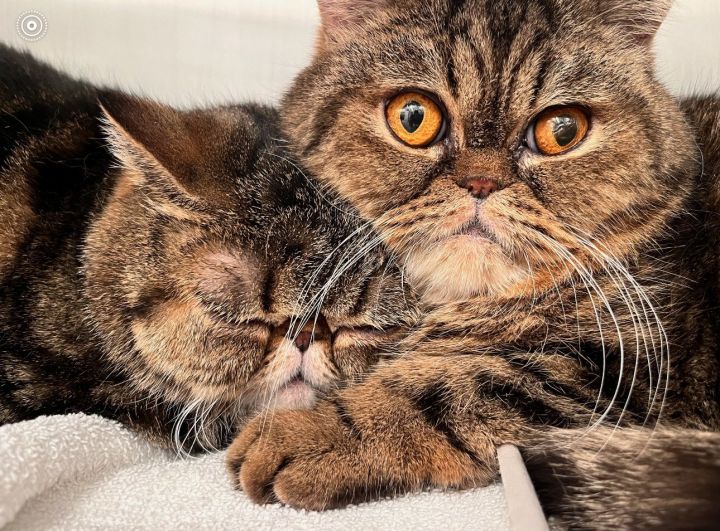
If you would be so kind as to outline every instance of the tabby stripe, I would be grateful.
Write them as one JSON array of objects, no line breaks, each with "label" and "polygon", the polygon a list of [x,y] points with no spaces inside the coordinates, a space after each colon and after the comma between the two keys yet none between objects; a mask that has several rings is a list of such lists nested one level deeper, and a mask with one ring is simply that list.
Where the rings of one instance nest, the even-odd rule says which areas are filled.
[{"label": "tabby stripe", "polygon": [[[506,89],[506,95],[504,105],[504,113],[508,114],[513,101],[513,97],[518,79],[518,74],[522,68],[532,56],[531,51],[539,47],[539,45],[546,36],[543,32],[537,32],[533,38],[525,47],[519,55],[520,59],[512,66],[510,74],[510,81],[509,85]],[[533,92],[530,94],[534,94],[535,85],[533,88]]]},{"label": "tabby stripe", "polygon": [[374,302],[369,300],[368,293],[370,290],[372,284],[375,280],[375,275],[367,275],[363,282],[362,282],[360,291],[351,311],[350,316],[356,316],[360,315],[362,311],[369,303]]},{"label": "tabby stripe", "polygon": [[[614,356],[612,350],[605,353],[605,380],[602,391],[601,396],[609,402],[615,393],[618,381],[619,369],[619,364],[617,356]],[[602,348],[595,344],[590,342],[581,342],[579,351],[590,361],[588,362],[596,367],[603,367],[603,355]],[[631,362],[634,364],[634,360],[626,360],[625,369],[625,373],[622,377],[621,386],[616,403],[623,404],[627,398],[627,390],[625,385],[628,381],[630,376],[627,371]],[[579,361],[584,361],[580,357]]]},{"label": "tabby stripe", "polygon": [[466,0],[456,0],[449,3],[447,16],[448,22],[448,26],[452,25],[454,26],[456,22],[465,25],[462,21],[458,20],[462,14],[465,8]]},{"label": "tabby stripe", "polygon": [[[553,406],[536,397],[532,396],[525,390],[518,388],[507,382],[497,382],[494,378],[498,376],[482,373],[476,376],[476,390],[479,395],[492,399],[499,400],[511,409],[530,421],[539,424],[562,428],[568,428],[577,423],[577,419],[572,420],[563,413]],[[491,379],[487,380],[490,375]]]},{"label": "tabby stripe", "polygon": [[[558,395],[570,398],[574,401],[580,404],[587,404],[588,400],[594,401],[596,394],[595,390],[583,393],[581,388],[556,379],[548,368],[542,365],[542,359],[529,360],[526,356],[500,353],[499,355],[503,357],[513,365],[518,367],[523,374],[528,374],[537,379],[544,389],[550,394]],[[570,364],[576,360],[568,360]]]},{"label": "tabby stripe", "polygon": [[340,401],[339,397],[331,401],[332,402],[339,420],[352,436],[356,438],[360,437],[361,433],[354,421],[354,420],[344,404]]},{"label": "tabby stripe", "polygon": [[331,98],[328,102],[318,113],[312,125],[312,134],[309,141],[302,151],[302,155],[306,157],[313,153],[323,142],[337,121],[340,112],[346,103],[346,100],[351,96],[352,92],[348,89],[343,89],[335,96]]},{"label": "tabby stripe", "polygon": [[559,13],[558,6],[551,0],[537,0],[539,6],[544,16],[550,32],[551,34],[555,32],[558,28],[558,21],[557,16]]},{"label": "tabby stripe", "polygon": [[462,21],[458,21],[459,14],[464,9],[465,0],[459,0],[449,4],[446,19],[446,27],[453,28],[459,27],[460,31],[450,31],[450,40],[448,48],[447,75],[448,85],[453,96],[457,98],[459,84],[456,73],[455,56],[454,52],[456,48],[457,37],[458,33],[462,33],[467,31],[467,25]]},{"label": "tabby stripe", "polygon": [[531,111],[535,107],[539,96],[544,86],[549,68],[552,61],[548,52],[544,51],[535,79],[529,100],[528,107]]},{"label": "tabby stripe", "polygon": [[128,313],[134,318],[144,320],[148,318],[157,307],[174,299],[171,295],[159,286],[155,286],[144,289],[140,293],[136,301],[130,304],[127,309]]},{"label": "tabby stripe", "polygon": [[437,382],[426,389],[413,399],[414,405],[421,413],[426,423],[443,436],[450,446],[459,452],[468,455],[476,464],[481,465],[483,464],[479,457],[471,450],[457,434],[452,427],[447,421],[453,402],[453,398],[451,390],[441,382]]},{"label": "tabby stripe", "polygon": [[456,98],[458,97],[458,80],[456,76],[454,54],[451,49],[447,62],[447,80],[450,91],[452,95]]},{"label": "tabby stripe", "polygon": [[269,313],[271,310],[273,302],[273,291],[275,286],[276,280],[273,269],[268,269],[264,278],[263,283],[262,295],[261,302],[262,308],[264,312]]}]

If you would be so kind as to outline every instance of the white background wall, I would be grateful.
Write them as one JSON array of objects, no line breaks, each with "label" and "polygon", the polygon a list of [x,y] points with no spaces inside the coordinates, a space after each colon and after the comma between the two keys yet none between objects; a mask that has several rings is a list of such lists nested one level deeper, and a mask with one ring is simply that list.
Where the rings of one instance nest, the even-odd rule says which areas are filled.
[{"label": "white background wall", "polygon": [[[252,99],[269,102],[278,98],[296,72],[309,61],[317,18],[315,0],[0,0],[0,40],[22,46],[72,72],[95,81],[120,86],[176,104],[190,104]],[[720,90],[720,0],[678,0],[657,40],[661,76],[675,93]],[[48,32],[40,41],[27,43],[17,35],[15,26],[18,16],[26,10],[37,10],[46,17]]]}]

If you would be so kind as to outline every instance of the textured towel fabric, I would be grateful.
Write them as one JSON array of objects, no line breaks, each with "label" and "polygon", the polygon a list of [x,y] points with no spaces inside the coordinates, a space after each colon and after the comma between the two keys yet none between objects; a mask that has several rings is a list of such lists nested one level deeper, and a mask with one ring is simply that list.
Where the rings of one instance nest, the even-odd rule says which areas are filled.
[{"label": "textured towel fabric", "polygon": [[456,493],[431,492],[376,502],[324,513],[311,513],[278,506],[259,507],[251,504],[243,494],[233,490],[225,472],[222,453],[182,460],[154,448],[116,423],[99,417],[79,415],[41,418],[0,428],[0,527],[4,530],[69,529],[77,530],[102,529],[172,530],[277,529],[317,530],[322,529],[430,529],[507,530],[510,526],[501,486]]}]

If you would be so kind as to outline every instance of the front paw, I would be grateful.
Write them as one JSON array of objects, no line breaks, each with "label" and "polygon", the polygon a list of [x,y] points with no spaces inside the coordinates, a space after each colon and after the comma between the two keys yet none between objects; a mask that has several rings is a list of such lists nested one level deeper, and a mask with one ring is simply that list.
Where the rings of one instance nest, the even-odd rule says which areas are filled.
[{"label": "front paw", "polygon": [[316,409],[308,411],[275,411],[252,420],[244,429],[228,450],[227,463],[234,481],[254,502],[262,504],[276,502],[310,510],[323,510],[341,506],[356,500],[369,474],[363,472],[363,464],[358,458],[358,441],[343,423],[331,403],[321,403]]},{"label": "front paw", "polygon": [[430,426],[406,403],[391,396],[381,399],[378,391],[371,401],[360,401],[361,394],[354,395],[353,410],[349,410],[348,394],[323,401],[310,411],[282,411],[268,414],[252,420],[231,446],[228,455],[228,464],[235,483],[256,503],[278,502],[309,510],[323,510],[421,489],[425,487],[460,488],[483,485],[494,479],[494,452],[491,444],[483,438],[484,454],[469,453],[450,440],[447,434]]}]

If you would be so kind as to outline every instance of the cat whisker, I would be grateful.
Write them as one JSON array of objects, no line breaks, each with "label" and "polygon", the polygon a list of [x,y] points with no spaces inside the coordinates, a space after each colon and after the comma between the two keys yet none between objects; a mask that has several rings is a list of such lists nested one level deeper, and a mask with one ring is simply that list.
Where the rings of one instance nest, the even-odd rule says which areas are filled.
[{"label": "cat whisker", "polygon": [[[346,271],[382,243],[381,238],[369,232],[363,235],[350,247],[346,249],[325,283],[317,289],[307,302],[303,302],[306,296],[312,288],[314,282],[330,259],[345,244],[368,228],[369,223],[365,223],[339,244],[316,269],[303,287],[301,294],[297,302],[298,311],[295,311],[284,339],[292,344],[312,317],[314,323],[312,333],[315,331],[325,299],[332,287]],[[277,398],[275,391],[279,383],[280,376],[276,376],[276,381],[264,383],[266,398],[263,402],[270,400],[267,408],[263,411],[260,438],[271,428],[276,408]]]},{"label": "cat whisker", "polygon": [[196,410],[202,402],[199,398],[193,400],[185,403],[173,420],[173,424],[172,437],[177,455],[181,458],[188,458],[192,456],[186,449],[186,443],[190,434],[189,428],[181,440],[181,435],[182,427],[190,416],[194,414]]},{"label": "cat whisker", "polygon": [[[316,280],[323,270],[333,257],[344,245],[353,240],[356,236],[369,228],[371,224],[369,221],[361,225],[339,243],[322,261],[304,284],[300,291],[296,305],[296,310],[290,324],[288,331],[288,338],[292,336],[291,332],[297,325],[297,321],[304,313],[305,299],[313,287]],[[304,323],[299,328],[301,330]]]},{"label": "cat whisker", "polygon": [[[567,270],[570,275],[577,274],[585,287],[589,300],[591,304],[600,339],[602,356],[601,365],[601,379],[597,397],[589,419],[588,429],[591,429],[593,425],[592,419],[596,413],[601,400],[605,382],[607,352],[604,332],[601,318],[593,295],[593,291],[586,277],[577,268],[564,254],[569,251],[563,248],[560,252],[555,248],[555,245],[551,245],[551,249],[569,269]],[[561,245],[556,242],[556,245]]]},{"label": "cat whisker", "polygon": [[[654,333],[650,333],[651,326],[648,310],[654,315],[660,337],[660,364],[664,358],[667,342],[662,324],[658,317],[655,309],[647,295],[639,284],[620,261],[608,254],[603,252],[586,239],[579,237],[574,238],[583,246],[589,254],[603,269],[612,282],[627,308],[635,330],[636,356],[632,379],[625,402],[615,425],[614,432],[620,424],[629,404],[636,381],[639,364],[641,347],[645,349],[645,356],[648,362],[648,371],[652,372],[652,362],[648,345],[648,337],[656,360],[658,359],[657,346],[654,337]],[[578,261],[565,249],[560,249],[560,255],[568,257],[584,283],[591,278],[594,283],[594,278],[586,276],[585,272],[590,272],[584,266],[581,271],[577,266]],[[618,376],[618,386],[609,407],[615,402],[624,372],[624,360],[621,352],[620,372]],[[600,388],[599,399],[602,393],[603,382],[605,374],[605,358],[606,354],[603,339],[603,367]],[[590,297],[602,337],[602,326],[590,292]],[[627,286],[626,280],[638,298],[637,305]],[[594,424],[589,429],[600,424],[609,410],[608,408],[601,418]],[[648,417],[652,412],[654,400],[650,399]],[[642,318],[638,307],[638,303],[642,311]],[[651,396],[653,387],[651,382],[650,387]],[[622,335],[619,339],[622,347]],[[660,382],[657,382],[656,393]]]},{"label": "cat whisker", "polygon": [[[654,306],[645,291],[637,281],[621,263],[609,253],[598,249],[603,255],[607,261],[619,269],[625,276],[639,297],[644,311],[645,312],[649,309],[656,323],[659,336],[659,346],[660,352],[658,357],[653,335],[650,335],[655,356],[656,364],[658,367],[658,378],[654,393],[652,393],[652,376],[650,379],[651,398],[649,400],[648,413],[645,420],[644,425],[652,413],[663,378],[663,366],[667,359],[667,364],[663,395],[655,423],[655,427],[660,420],[669,385],[670,371],[670,356],[669,345],[666,332]],[[587,245],[597,249],[596,245],[588,241]],[[651,373],[651,365],[648,353],[648,369]],[[659,284],[657,278],[654,284]],[[649,325],[649,319],[645,313]]]},{"label": "cat whisker", "polygon": [[299,315],[308,316],[303,318],[295,333],[299,333],[308,321],[310,313],[319,311],[322,307],[323,302],[329,291],[333,287],[340,277],[370,252],[382,244],[383,240],[380,236],[369,234],[359,243],[360,248],[347,258],[340,260],[325,283],[321,286],[310,300],[308,304]]},{"label": "cat whisker", "polygon": [[[618,339],[619,346],[620,368],[617,384],[613,395],[608,406],[595,423],[588,428],[588,431],[592,431],[596,427],[603,423],[610,413],[615,402],[616,402],[620,392],[625,360],[625,346],[621,328],[617,317],[608,298],[593,276],[591,271],[584,265],[568,250],[558,242],[551,238],[538,233],[538,237],[558,253],[560,257],[568,261],[590,289],[596,292],[608,313],[615,329]],[[603,340],[602,349],[603,363],[600,390],[598,394],[598,401],[602,396],[602,390],[605,380],[607,351]],[[598,323],[599,329],[602,329],[602,320]]]}]

